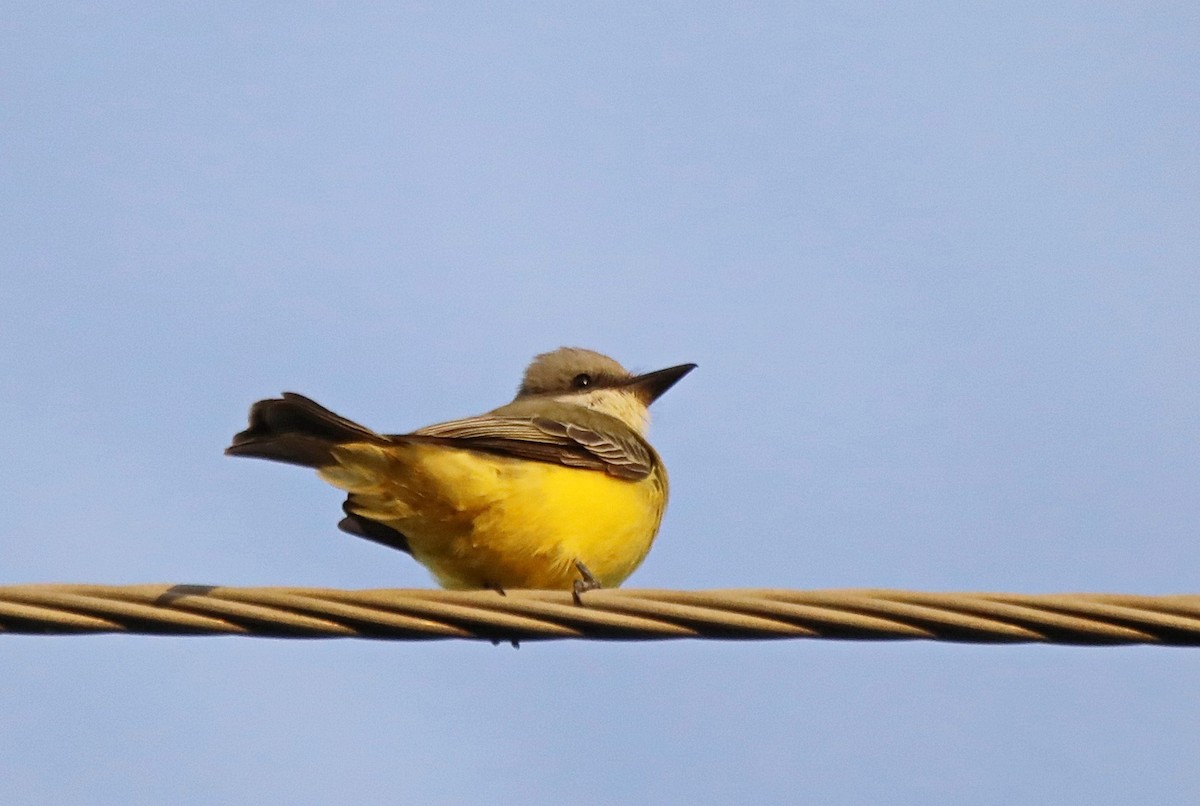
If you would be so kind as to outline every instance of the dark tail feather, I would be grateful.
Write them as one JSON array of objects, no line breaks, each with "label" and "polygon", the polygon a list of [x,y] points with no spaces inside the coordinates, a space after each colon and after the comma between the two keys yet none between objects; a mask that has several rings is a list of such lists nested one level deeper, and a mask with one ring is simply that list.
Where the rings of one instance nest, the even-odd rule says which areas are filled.
[{"label": "dark tail feather", "polygon": [[346,516],[337,524],[340,530],[349,534],[364,538],[394,549],[410,554],[412,553],[406,536],[401,532],[385,524],[378,522],[357,514],[352,511],[354,496],[350,495],[342,506]]},{"label": "dark tail feather", "polygon": [[336,414],[302,395],[286,392],[280,398],[263,400],[251,406],[248,428],[234,436],[232,443],[224,452],[228,455],[261,458],[315,468],[333,464],[331,450],[337,445],[350,442],[385,442],[384,437]]}]

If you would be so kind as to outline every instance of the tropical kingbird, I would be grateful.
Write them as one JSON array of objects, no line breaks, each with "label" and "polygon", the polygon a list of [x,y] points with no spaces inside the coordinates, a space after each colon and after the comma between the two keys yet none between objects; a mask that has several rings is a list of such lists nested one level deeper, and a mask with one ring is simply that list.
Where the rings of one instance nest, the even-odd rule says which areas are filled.
[{"label": "tropical kingbird", "polygon": [[564,348],[537,356],[527,369],[514,401],[482,415],[432,425],[407,434],[382,436],[292,392],[253,404],[247,429],[235,435],[227,455],[256,457],[315,468],[321,478],[348,493],[340,529],[408,553],[429,569],[443,587],[455,589],[585,589],[618,586],[642,563],[658,530],[669,493],[666,469],[646,438],[649,405],[696,366],[690,363],[635,376],[608,356],[577,348]]}]

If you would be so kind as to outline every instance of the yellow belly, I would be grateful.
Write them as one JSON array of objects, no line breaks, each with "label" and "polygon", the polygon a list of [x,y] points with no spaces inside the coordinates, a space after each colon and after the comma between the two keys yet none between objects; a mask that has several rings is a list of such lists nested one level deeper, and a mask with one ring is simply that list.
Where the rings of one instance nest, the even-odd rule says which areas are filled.
[{"label": "yellow belly", "polygon": [[356,514],[383,522],[406,535],[413,554],[447,588],[520,588],[569,589],[580,576],[574,562],[582,562],[605,587],[616,587],[635,570],[647,554],[659,526],[667,498],[666,474],[659,461],[650,477],[637,481],[619,480],[601,472],[430,445],[402,445],[384,448],[355,444],[336,449],[339,466],[319,470],[321,477],[353,494],[351,507]]}]

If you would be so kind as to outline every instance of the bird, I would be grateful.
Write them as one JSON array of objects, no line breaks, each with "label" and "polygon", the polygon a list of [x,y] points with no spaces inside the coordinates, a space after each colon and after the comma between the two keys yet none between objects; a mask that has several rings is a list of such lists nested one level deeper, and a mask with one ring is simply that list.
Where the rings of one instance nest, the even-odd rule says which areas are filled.
[{"label": "bird", "polygon": [[313,468],[321,479],[346,492],[340,530],[409,553],[446,589],[523,589],[572,590],[576,599],[588,589],[619,587],[643,562],[660,527],[669,494],[665,463],[647,440],[650,405],[697,366],[691,363],[635,375],[606,355],[586,349],[565,347],[536,356],[526,370],[513,401],[481,415],[430,425],[405,434],[380,434],[337,414],[303,395],[290,392],[252,404],[247,428],[234,436],[226,455],[258,458]]}]

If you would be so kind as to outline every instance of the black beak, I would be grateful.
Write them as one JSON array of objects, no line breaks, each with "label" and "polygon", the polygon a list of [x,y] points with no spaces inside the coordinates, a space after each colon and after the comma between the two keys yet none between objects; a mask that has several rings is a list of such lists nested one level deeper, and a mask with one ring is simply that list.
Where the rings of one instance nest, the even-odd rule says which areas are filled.
[{"label": "black beak", "polygon": [[647,406],[657,399],[698,365],[689,363],[660,370],[636,376],[626,382],[626,386],[634,390]]}]

